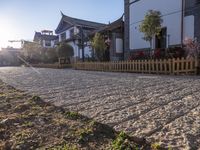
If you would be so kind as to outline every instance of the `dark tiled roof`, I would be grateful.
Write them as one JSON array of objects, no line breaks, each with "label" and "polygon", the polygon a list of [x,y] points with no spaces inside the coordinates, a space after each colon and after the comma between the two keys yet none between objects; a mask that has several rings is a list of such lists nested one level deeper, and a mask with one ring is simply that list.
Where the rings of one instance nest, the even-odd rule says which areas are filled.
[{"label": "dark tiled roof", "polygon": [[57,40],[58,38],[58,36],[54,35],[49,35],[43,34],[40,32],[35,32],[34,41],[46,40],[50,40],[48,41],[53,40]]},{"label": "dark tiled roof", "polygon": [[96,34],[94,33],[100,32],[111,31],[117,28],[125,26],[124,25],[123,16],[121,17],[117,20],[113,22],[98,29],[92,32],[91,35]]},{"label": "dark tiled roof", "polygon": [[106,25],[102,23],[99,23],[91,21],[84,20],[80,19],[67,16],[63,14],[62,13],[62,18],[56,30],[56,34],[57,33],[63,29],[59,29],[62,28],[62,23],[65,22],[72,25],[73,26],[80,26],[88,28],[97,29],[102,27]]},{"label": "dark tiled roof", "polygon": [[104,26],[105,26],[105,24],[94,22],[80,19],[74,18],[64,15],[63,14],[63,19],[64,21],[72,23],[74,25],[79,25],[87,27],[98,28]]}]

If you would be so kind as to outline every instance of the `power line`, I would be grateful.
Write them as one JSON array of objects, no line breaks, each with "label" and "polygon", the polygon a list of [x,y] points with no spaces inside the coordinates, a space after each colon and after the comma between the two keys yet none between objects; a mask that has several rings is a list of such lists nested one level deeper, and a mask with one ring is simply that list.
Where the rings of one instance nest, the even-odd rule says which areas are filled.
[{"label": "power line", "polygon": [[[189,7],[184,10],[184,13],[187,13],[195,10],[196,9],[200,7],[200,4],[197,5],[192,7]],[[161,15],[161,17],[168,16],[176,14],[183,12],[183,10],[178,10],[167,14]],[[134,22],[129,25],[131,25],[139,23],[143,21],[144,20],[139,20],[141,21]]]}]

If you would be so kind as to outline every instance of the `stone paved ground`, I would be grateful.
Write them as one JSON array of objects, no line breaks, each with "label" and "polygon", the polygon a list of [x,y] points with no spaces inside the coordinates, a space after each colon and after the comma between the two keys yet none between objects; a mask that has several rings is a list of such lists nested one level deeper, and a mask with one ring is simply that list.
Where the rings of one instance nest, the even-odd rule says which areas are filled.
[{"label": "stone paved ground", "polygon": [[0,68],[0,79],[12,85],[17,88],[39,95],[47,101],[50,101],[57,105],[61,105],[68,108],[73,111],[77,111],[83,114],[93,118],[103,123],[106,123],[118,130],[124,130],[132,135],[140,137],[145,137],[152,142],[162,142],[162,144],[166,146],[170,145],[175,149],[200,149],[200,77],[178,77],[168,76],[146,75],[139,74],[117,73],[92,72],[69,70],[41,69],[33,70],[30,68],[13,68]]}]

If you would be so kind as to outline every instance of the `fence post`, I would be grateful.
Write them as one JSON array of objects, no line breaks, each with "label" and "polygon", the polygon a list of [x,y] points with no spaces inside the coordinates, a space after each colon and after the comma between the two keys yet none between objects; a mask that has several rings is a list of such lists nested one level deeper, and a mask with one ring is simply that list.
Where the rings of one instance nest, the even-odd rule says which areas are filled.
[{"label": "fence post", "polygon": [[114,66],[113,71],[116,72],[117,68],[117,63],[118,62],[114,61]]},{"label": "fence post", "polygon": [[190,73],[195,74],[193,73],[198,74],[200,70],[199,71],[200,64],[199,59],[189,59],[181,58],[174,59],[176,58],[170,58],[172,59],[152,60],[154,59],[148,60],[140,60],[126,61],[122,61],[102,62],[76,62],[71,66],[76,70],[84,70],[103,71],[109,71],[124,72],[128,72],[147,73],[154,73],[159,74],[157,73],[171,74],[175,74],[186,73],[186,74]]},{"label": "fence post", "polygon": [[197,75],[199,72],[199,62],[198,58],[195,58],[195,74]]},{"label": "fence post", "polygon": [[174,57],[172,60],[172,74],[175,74],[176,68],[175,69],[176,59]]},{"label": "fence post", "polygon": [[137,72],[139,72],[139,60],[136,60],[136,66],[137,70],[136,68]]},{"label": "fence post", "polygon": [[189,71],[189,63],[187,59],[185,59],[186,64],[185,68],[186,72],[187,75]]},{"label": "fence post", "polygon": [[121,69],[123,73],[124,70],[123,61],[121,61]]},{"label": "fence post", "polygon": [[148,71],[150,75],[151,72],[151,60],[149,58],[148,63]]},{"label": "fence post", "polygon": [[165,71],[163,72],[167,74],[168,73],[167,68],[167,63],[168,63],[166,59],[163,60],[164,66],[163,64],[164,68],[163,70]]},{"label": "fence post", "polygon": [[176,66],[177,72],[178,75],[180,71],[180,58],[177,58]]},{"label": "fence post", "polygon": [[132,61],[131,60],[129,61],[130,65],[129,71],[132,72]]},{"label": "fence post", "polygon": [[181,65],[180,69],[181,67],[181,72],[184,71],[184,66],[185,68],[184,64],[185,66],[185,61],[183,56],[181,59]]},{"label": "fence post", "polygon": [[144,72],[144,60],[141,60],[141,68],[143,74]]},{"label": "fence post", "polygon": [[156,59],[155,63],[156,61],[156,74],[158,74],[158,71],[159,67],[158,69],[159,63],[158,59]]}]

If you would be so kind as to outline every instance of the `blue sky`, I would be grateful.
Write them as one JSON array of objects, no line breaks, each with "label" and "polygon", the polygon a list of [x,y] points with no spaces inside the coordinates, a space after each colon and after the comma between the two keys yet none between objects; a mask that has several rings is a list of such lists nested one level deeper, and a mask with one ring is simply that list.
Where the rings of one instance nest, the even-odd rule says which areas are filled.
[{"label": "blue sky", "polygon": [[[34,31],[40,31],[46,29],[55,30],[61,18],[60,11],[69,16],[98,22],[105,23],[111,22],[119,18],[123,13],[124,6],[123,5],[123,0],[0,0],[0,48],[3,47],[8,46],[8,40],[13,39],[17,40],[20,39],[32,40],[34,35]],[[20,46],[18,45],[10,45],[13,46]]]}]

